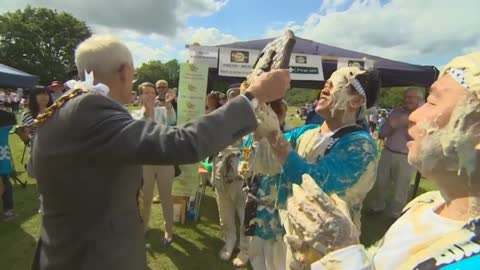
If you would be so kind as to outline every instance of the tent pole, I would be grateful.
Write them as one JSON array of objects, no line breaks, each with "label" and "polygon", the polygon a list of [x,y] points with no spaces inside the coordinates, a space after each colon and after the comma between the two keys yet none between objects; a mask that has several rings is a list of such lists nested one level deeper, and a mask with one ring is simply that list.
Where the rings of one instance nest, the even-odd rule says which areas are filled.
[{"label": "tent pole", "polygon": [[418,170],[415,177],[415,181],[413,189],[412,200],[416,197],[418,191],[421,178],[421,175],[419,171]]}]

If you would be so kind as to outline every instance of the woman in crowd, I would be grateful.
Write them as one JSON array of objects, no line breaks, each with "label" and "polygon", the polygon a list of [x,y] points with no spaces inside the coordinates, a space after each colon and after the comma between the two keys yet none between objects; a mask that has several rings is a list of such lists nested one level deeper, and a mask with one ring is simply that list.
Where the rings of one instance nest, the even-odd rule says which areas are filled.
[{"label": "woman in crowd", "polygon": [[222,103],[223,94],[220,92],[216,91],[212,91],[207,95],[206,104],[206,112],[207,114],[221,107]]},{"label": "woman in crowd", "polygon": [[[22,125],[24,128],[25,132],[29,139],[30,153],[31,153],[34,146],[33,142],[36,135],[37,130],[34,126],[34,121],[38,115],[43,114],[47,107],[53,105],[53,100],[49,90],[43,87],[41,88],[36,88],[31,90],[28,99],[29,100],[27,110],[22,115]],[[31,158],[30,158],[26,168],[28,173],[30,177],[34,177],[32,170]],[[42,212],[42,198],[40,194],[39,198],[40,202],[39,212]]]},{"label": "woman in crowd", "polygon": [[[175,173],[174,166],[143,165],[143,203],[144,203],[142,216],[143,216],[145,227],[145,232],[147,232],[155,184],[156,182],[161,202],[163,212],[165,229],[163,245],[167,246],[171,245],[173,238],[173,210],[172,187]],[[160,124],[167,125],[173,125],[176,121],[175,111],[170,103],[175,97],[167,93],[165,101],[165,107],[156,107],[155,104],[157,95],[157,91],[155,87],[152,83],[146,82],[139,85],[139,92],[141,96],[143,107],[139,110],[132,112],[132,116],[136,119],[142,119],[154,121]]]},{"label": "woman in crowd", "polygon": [[53,104],[53,100],[51,96],[50,91],[46,88],[37,88],[30,91],[28,107],[28,110],[22,114],[22,126],[26,127],[27,133],[30,139],[31,144],[36,134],[36,129],[33,125],[35,118],[40,114],[44,113],[46,108]]}]

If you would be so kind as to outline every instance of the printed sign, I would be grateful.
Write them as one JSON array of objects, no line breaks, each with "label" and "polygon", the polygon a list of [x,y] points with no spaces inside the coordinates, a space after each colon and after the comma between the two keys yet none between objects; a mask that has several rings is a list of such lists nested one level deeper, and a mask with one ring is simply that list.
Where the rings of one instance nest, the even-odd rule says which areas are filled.
[{"label": "printed sign", "polygon": [[220,76],[237,77],[245,77],[249,75],[252,70],[254,64],[260,54],[260,51],[256,50],[241,49],[225,48],[220,48],[219,53],[219,60],[218,73]]},{"label": "printed sign", "polygon": [[189,49],[189,63],[196,64],[207,64],[209,68],[217,68],[218,64],[218,48],[216,47],[198,46],[190,46]]},{"label": "printed sign", "polygon": [[342,67],[349,67],[356,66],[363,69],[369,69],[374,67],[374,61],[369,59],[363,59],[343,58],[338,58],[337,63],[337,69],[341,68]]},{"label": "printed sign", "polygon": [[300,80],[319,81],[323,81],[324,79],[322,63],[322,59],[321,56],[316,55],[296,54],[292,54],[290,60],[290,72],[292,80]]}]

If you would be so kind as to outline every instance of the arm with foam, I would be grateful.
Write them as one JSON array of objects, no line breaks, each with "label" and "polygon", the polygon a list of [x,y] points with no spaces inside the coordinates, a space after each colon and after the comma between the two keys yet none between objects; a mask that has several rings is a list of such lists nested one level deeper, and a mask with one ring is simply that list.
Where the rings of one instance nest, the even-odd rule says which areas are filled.
[{"label": "arm with foam", "polygon": [[360,132],[355,132],[344,137],[332,148],[329,154],[313,163],[308,162],[301,157],[295,151],[291,151],[283,167],[284,180],[291,183],[301,184],[303,174],[309,174],[320,187],[324,190],[341,193],[358,182],[360,178],[371,162],[375,162],[377,155],[376,145],[368,135]]},{"label": "arm with foam", "polygon": [[280,173],[282,167],[273,152],[270,144],[267,139],[268,136],[274,132],[277,132],[278,136],[282,135],[278,118],[278,117],[270,106],[265,104],[261,104],[255,109],[255,113],[258,125],[255,134],[254,139],[252,144],[253,154],[250,160],[250,170],[258,174],[272,176]]}]

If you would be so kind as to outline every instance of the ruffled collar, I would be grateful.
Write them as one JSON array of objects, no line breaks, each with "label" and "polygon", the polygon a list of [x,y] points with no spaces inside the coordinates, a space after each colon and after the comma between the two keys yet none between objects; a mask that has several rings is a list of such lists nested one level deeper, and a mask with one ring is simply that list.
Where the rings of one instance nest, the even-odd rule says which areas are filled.
[{"label": "ruffled collar", "polygon": [[94,76],[93,72],[87,73],[87,71],[85,71],[85,79],[84,81],[80,81],[72,80],[66,82],[65,84],[69,89],[65,94],[69,93],[75,89],[85,89],[90,91],[96,94],[98,94],[106,96],[108,95],[110,90],[108,86],[102,83],[100,83],[94,84]]}]

